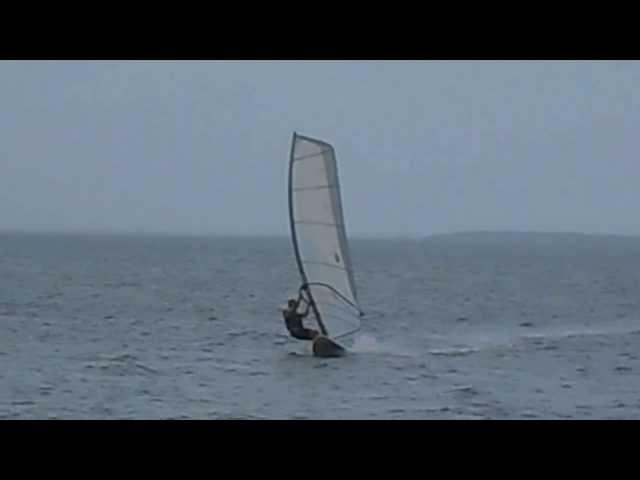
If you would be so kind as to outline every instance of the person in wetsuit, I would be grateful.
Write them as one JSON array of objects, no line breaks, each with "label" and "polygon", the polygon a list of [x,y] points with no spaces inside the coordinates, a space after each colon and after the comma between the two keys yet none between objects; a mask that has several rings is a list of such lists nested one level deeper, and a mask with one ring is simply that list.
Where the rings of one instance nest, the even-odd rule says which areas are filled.
[{"label": "person in wetsuit", "polygon": [[302,290],[298,299],[292,299],[288,300],[288,308],[282,310],[283,315],[286,327],[292,337],[301,340],[313,340],[320,334],[317,330],[306,328],[303,325],[302,320],[308,316],[311,304],[305,299],[307,305],[306,309],[302,314],[297,311],[302,299]]}]

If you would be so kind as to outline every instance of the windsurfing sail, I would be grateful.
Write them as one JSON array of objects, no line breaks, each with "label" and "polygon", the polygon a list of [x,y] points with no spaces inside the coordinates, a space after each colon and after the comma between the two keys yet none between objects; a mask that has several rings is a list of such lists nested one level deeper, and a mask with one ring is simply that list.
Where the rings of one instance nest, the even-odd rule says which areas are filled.
[{"label": "windsurfing sail", "polygon": [[293,133],[289,170],[289,212],[293,247],[303,284],[308,286],[307,294],[315,317],[322,333],[333,338],[343,337],[359,330],[362,312],[358,304],[352,264],[341,202],[340,190],[335,152],[332,146],[325,142]]}]

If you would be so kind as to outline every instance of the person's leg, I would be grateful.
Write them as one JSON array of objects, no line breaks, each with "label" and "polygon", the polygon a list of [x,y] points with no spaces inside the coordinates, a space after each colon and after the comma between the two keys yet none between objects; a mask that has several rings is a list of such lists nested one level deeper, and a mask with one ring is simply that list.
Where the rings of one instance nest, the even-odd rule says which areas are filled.
[{"label": "person's leg", "polygon": [[300,329],[294,329],[290,332],[293,337],[300,340],[308,340],[310,341],[315,339],[319,334],[319,332],[315,330],[306,328]]},{"label": "person's leg", "polygon": [[304,330],[305,336],[307,340],[314,340],[319,334],[319,332],[317,330],[305,328]]}]

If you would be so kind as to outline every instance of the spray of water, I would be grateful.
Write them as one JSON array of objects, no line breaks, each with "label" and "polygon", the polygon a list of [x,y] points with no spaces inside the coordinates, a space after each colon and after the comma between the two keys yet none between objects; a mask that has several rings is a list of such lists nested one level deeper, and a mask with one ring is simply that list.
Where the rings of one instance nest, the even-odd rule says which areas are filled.
[{"label": "spray of water", "polygon": [[372,335],[368,334],[361,334],[354,338],[353,345],[349,350],[356,353],[370,353],[383,354],[407,356],[413,356],[413,354],[405,348],[399,345],[396,345],[386,341],[382,342],[377,339]]},{"label": "spray of water", "polygon": [[380,349],[380,344],[374,336],[366,334],[357,336],[354,340],[354,343],[351,349],[352,351],[362,353],[367,353],[378,352]]}]

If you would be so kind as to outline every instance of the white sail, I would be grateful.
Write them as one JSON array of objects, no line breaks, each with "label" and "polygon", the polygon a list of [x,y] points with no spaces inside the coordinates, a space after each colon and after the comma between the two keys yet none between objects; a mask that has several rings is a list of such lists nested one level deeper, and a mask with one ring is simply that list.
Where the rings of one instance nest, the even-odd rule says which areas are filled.
[{"label": "white sail", "polygon": [[313,312],[324,334],[336,338],[354,333],[359,329],[361,312],[358,305],[352,265],[341,202],[336,159],[333,147],[327,143],[294,133],[291,154],[289,176],[289,202],[292,240],[303,284],[308,284],[314,306]]}]

